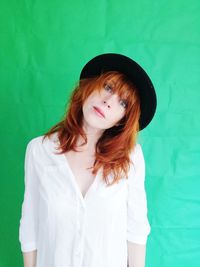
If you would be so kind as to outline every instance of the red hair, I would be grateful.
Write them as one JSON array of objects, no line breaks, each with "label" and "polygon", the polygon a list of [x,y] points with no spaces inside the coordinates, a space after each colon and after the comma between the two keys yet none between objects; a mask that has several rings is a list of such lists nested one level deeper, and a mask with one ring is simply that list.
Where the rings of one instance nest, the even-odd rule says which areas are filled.
[{"label": "red hair", "polygon": [[[57,154],[61,154],[71,150],[78,151],[76,146],[79,135],[83,137],[84,141],[83,145],[87,143],[87,138],[82,128],[83,116],[82,107],[84,102],[94,90],[102,90],[104,87],[106,82],[114,82],[113,90],[118,94],[120,98],[127,98],[127,105],[124,117],[123,117],[118,125],[105,130],[97,142],[96,146],[95,161],[91,171],[94,175],[102,166],[103,170],[103,178],[107,185],[112,185],[124,177],[128,178],[128,172],[131,161],[129,156],[136,143],[137,135],[139,131],[140,105],[140,98],[137,89],[134,85],[124,74],[114,71],[110,71],[93,78],[89,78],[80,80],[74,91],[72,93],[67,111],[62,120],[52,127],[48,132],[44,134],[44,139],[57,131],[60,145],[57,149],[62,150]],[[113,180],[111,184],[109,184],[107,178],[109,174],[113,174]]]}]

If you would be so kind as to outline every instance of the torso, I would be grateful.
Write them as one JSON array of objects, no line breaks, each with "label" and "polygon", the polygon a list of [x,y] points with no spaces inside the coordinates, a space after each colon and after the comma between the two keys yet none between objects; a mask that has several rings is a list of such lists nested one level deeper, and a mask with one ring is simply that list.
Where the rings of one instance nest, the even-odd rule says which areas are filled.
[{"label": "torso", "polygon": [[85,197],[85,195],[89,189],[93,182],[95,178],[95,175],[92,174],[92,169],[86,169],[93,166],[94,161],[94,157],[88,155],[87,153],[83,152],[78,152],[70,151],[66,153],[65,152],[65,156],[76,181],[78,185],[83,197]]}]

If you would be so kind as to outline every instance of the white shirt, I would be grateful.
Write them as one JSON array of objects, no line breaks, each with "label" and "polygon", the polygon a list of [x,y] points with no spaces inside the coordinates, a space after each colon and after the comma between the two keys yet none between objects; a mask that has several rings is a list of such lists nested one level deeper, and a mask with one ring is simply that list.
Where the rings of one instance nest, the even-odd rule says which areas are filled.
[{"label": "white shirt", "polygon": [[55,132],[50,139],[46,138],[42,144],[43,135],[36,137],[29,141],[26,149],[25,158],[25,188],[19,230],[19,238],[22,252],[28,252],[37,249],[37,267],[127,267],[128,252],[127,247],[127,240],[139,244],[146,244],[148,234],[150,233],[150,227],[147,216],[147,206],[145,189],[144,185],[145,177],[145,164],[141,145],[137,143],[131,155],[135,167],[131,164],[128,180],[124,178],[117,184],[107,187],[102,178],[101,170],[98,171],[94,181],[87,192],[84,199],[64,154],[60,155],[54,154],[56,145],[60,143]]}]

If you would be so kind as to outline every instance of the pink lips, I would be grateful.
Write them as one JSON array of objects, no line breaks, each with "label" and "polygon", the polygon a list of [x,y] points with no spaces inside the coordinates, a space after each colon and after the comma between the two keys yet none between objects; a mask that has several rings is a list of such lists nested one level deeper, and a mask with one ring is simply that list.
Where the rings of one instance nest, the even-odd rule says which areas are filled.
[{"label": "pink lips", "polygon": [[93,106],[94,110],[102,117],[105,118],[105,115],[101,109],[95,106]]}]

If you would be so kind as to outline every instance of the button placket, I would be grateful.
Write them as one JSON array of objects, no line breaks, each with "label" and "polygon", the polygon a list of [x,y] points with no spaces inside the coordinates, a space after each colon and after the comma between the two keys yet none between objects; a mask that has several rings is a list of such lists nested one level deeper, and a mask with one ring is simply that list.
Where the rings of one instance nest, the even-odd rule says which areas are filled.
[{"label": "button placket", "polygon": [[78,210],[77,215],[77,235],[76,246],[77,244],[76,251],[76,255],[80,255],[83,247],[84,232],[85,216],[85,209],[83,204],[78,201],[78,205],[77,210]]}]

